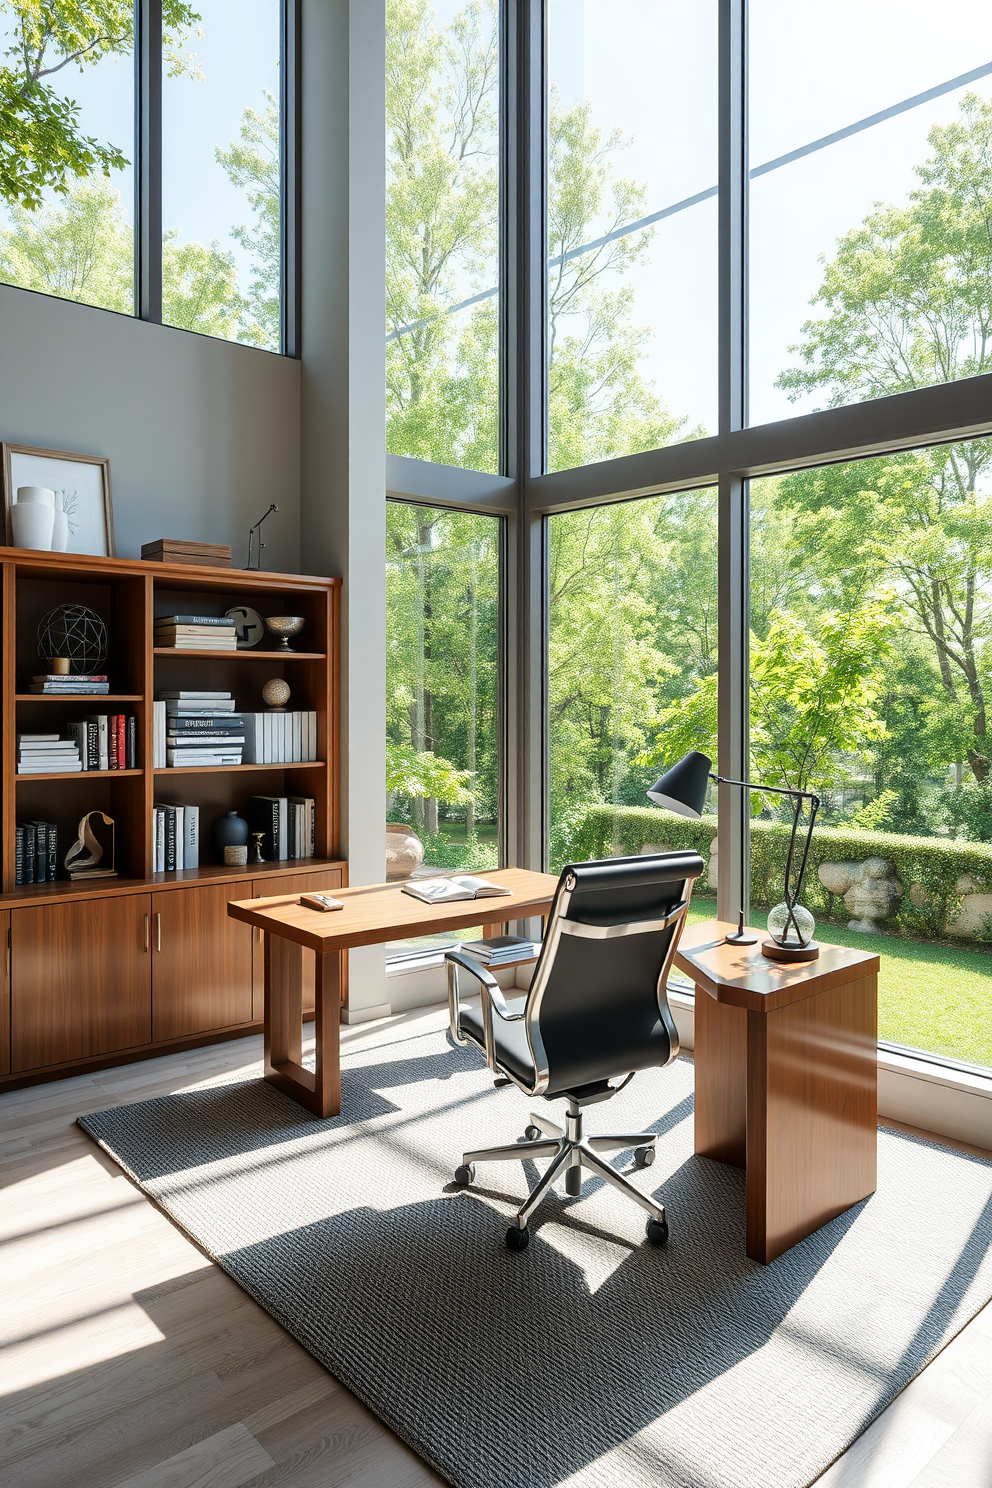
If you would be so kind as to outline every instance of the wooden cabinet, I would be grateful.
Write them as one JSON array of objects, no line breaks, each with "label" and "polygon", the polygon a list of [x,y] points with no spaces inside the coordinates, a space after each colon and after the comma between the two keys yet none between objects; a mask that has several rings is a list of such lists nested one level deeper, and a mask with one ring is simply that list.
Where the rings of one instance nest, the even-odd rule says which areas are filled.
[{"label": "wooden cabinet", "polygon": [[252,1022],[252,949],[250,928],[230,918],[226,910],[229,900],[246,897],[247,884],[215,885],[152,894],[152,1039],[158,1042]]},{"label": "wooden cabinet", "polygon": [[[252,898],[267,897],[284,894],[293,895],[314,892],[333,892],[342,886],[342,874],[338,868],[319,872],[274,875],[257,878],[252,883]],[[260,932],[252,928],[253,944],[253,1016],[256,1021],[262,1020],[264,1008],[264,958]],[[306,1019],[312,1017],[315,1010],[315,973],[313,953],[305,951],[303,957],[303,1014]]]},{"label": "wooden cabinet", "polygon": [[11,1070],[12,1074],[146,1044],[151,1036],[151,978],[150,923],[151,895],[140,894],[18,908],[11,911]]},{"label": "wooden cabinet", "polygon": [[3,961],[0,973],[0,1075],[7,1075],[10,1070],[10,968],[11,964],[10,941],[10,912],[0,912],[0,946],[2,946]]}]

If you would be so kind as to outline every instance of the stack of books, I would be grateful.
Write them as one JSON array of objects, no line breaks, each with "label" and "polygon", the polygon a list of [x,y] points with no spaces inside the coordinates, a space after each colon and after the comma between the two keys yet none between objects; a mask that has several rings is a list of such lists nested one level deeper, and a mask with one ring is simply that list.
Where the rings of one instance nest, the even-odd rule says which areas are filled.
[{"label": "stack of books", "polygon": [[135,769],[137,765],[137,720],[135,715],[114,714],[110,715],[88,715],[85,719],[68,723],[67,729],[77,745],[83,771]]},{"label": "stack of books", "polygon": [[153,828],[153,871],[161,872],[199,867],[199,806],[191,805],[156,804],[153,808],[152,824]]},{"label": "stack of books", "polygon": [[80,772],[83,768],[77,743],[74,739],[62,740],[57,733],[24,734],[17,735],[18,752],[17,771],[18,775]]},{"label": "stack of books", "polygon": [[317,760],[317,715],[315,711],[270,711],[244,714],[245,762],[258,764],[304,762]]},{"label": "stack of books", "polygon": [[519,964],[536,958],[540,952],[540,944],[512,935],[502,935],[484,939],[461,943],[461,950],[481,964],[491,968],[503,965]]},{"label": "stack of books", "polygon": [[211,767],[242,764],[244,739],[244,718],[236,712],[236,704],[230,692],[179,690],[163,693],[154,705],[155,731],[155,768]]},{"label": "stack of books", "polygon": [[183,650],[212,650],[237,651],[236,622],[226,617],[187,615],[173,615],[156,619],[154,630],[155,646]]},{"label": "stack of books", "polygon": [[59,696],[108,694],[109,690],[109,682],[106,674],[85,674],[71,675],[39,674],[32,677],[30,689],[32,694]]},{"label": "stack of books", "polygon": [[58,853],[58,830],[56,824],[42,821],[35,821],[27,823],[17,823],[15,830],[15,885],[54,881],[56,876]]},{"label": "stack of books", "polygon": [[297,797],[253,796],[250,803],[249,819],[251,830],[263,834],[260,846],[263,857],[267,860],[311,858],[315,856],[315,802],[313,798]]}]

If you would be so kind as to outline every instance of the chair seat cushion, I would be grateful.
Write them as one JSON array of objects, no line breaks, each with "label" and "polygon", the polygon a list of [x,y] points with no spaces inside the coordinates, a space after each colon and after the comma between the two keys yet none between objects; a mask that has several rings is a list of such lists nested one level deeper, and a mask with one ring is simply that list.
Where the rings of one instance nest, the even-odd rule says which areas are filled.
[{"label": "chair seat cushion", "polygon": [[[533,1085],[536,1074],[528,1043],[523,1022],[505,1023],[494,1012],[493,1019],[493,1034],[497,1061],[506,1071],[527,1084]],[[461,1004],[459,1027],[462,1034],[469,1037],[484,1050],[485,1042],[481,1008],[481,1004],[474,999]],[[508,1000],[512,1012],[521,1011],[525,998]]]}]

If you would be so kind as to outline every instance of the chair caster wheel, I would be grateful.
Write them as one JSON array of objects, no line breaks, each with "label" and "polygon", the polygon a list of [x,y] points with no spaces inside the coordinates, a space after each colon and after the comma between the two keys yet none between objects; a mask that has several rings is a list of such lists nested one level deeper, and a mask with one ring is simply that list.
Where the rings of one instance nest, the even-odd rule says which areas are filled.
[{"label": "chair caster wheel", "polygon": [[637,1166],[641,1168],[645,1168],[653,1165],[656,1155],[654,1145],[638,1147],[634,1153],[634,1159]]},{"label": "chair caster wheel", "polygon": [[462,1164],[456,1168],[454,1178],[455,1183],[463,1187],[468,1187],[475,1181],[476,1173],[476,1163]]},{"label": "chair caster wheel", "polygon": [[527,1228],[521,1229],[515,1225],[511,1225],[507,1230],[505,1240],[507,1248],[514,1251],[521,1251],[526,1249],[529,1243],[530,1233]]},{"label": "chair caster wheel", "polygon": [[650,1244],[657,1247],[665,1246],[669,1237],[669,1229],[666,1219],[659,1220],[652,1218],[647,1221],[646,1230],[646,1235]]},{"label": "chair caster wheel", "polygon": [[529,1124],[525,1127],[524,1136],[529,1140],[538,1140],[543,1134],[540,1128],[533,1124]]},{"label": "chair caster wheel", "polygon": [[577,1167],[572,1167],[567,1170],[565,1174],[564,1184],[566,1196],[575,1197],[581,1195],[582,1177],[581,1169]]}]

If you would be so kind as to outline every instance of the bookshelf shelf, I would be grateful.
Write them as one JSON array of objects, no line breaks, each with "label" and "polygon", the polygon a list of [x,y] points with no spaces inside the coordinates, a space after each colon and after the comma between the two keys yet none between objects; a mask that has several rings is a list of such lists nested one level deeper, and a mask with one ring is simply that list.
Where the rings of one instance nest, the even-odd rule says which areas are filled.
[{"label": "bookshelf shelf", "polygon": [[153,773],[157,776],[205,775],[218,774],[235,774],[241,772],[276,771],[289,770],[322,770],[326,768],[325,761],[312,761],[306,762],[295,761],[274,763],[243,763],[238,765],[179,767],[157,767]]},{"label": "bookshelf shelf", "polygon": [[73,780],[79,779],[91,781],[95,778],[119,778],[141,776],[145,773],[141,767],[131,769],[120,769],[35,773],[17,773],[15,777],[18,784],[27,781]]},{"label": "bookshelf shelf", "polygon": [[155,647],[154,652],[155,657],[180,657],[186,659],[195,657],[218,658],[237,660],[261,660],[271,662],[291,660],[316,661],[323,661],[327,659],[325,653],[315,652],[272,650],[261,651],[250,649],[233,650],[227,649],[185,648],[171,647],[167,648]]}]

